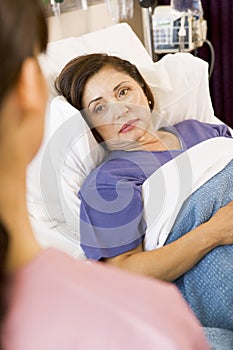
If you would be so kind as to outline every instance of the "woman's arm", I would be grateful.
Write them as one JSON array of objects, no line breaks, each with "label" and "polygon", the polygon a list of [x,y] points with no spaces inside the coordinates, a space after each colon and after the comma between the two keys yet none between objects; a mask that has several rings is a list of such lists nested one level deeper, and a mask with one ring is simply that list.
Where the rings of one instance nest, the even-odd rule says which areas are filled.
[{"label": "woman's arm", "polygon": [[130,271],[139,273],[168,281],[173,281],[190,269],[209,252],[217,246],[224,245],[233,244],[233,202],[230,202],[228,205],[222,208],[207,222],[194,229],[175,241],[167,245],[157,249],[149,251],[143,251],[142,246],[115,257],[105,259],[106,262]]}]

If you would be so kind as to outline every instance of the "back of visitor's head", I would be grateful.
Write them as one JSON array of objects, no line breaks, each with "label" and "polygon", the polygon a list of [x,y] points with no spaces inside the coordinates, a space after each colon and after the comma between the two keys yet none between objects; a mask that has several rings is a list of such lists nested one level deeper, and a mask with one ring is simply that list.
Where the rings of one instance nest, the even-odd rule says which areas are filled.
[{"label": "back of visitor's head", "polygon": [[23,61],[26,58],[34,55],[45,50],[47,44],[48,34],[46,21],[42,5],[42,1],[36,0],[1,0],[0,13],[0,55],[1,59],[0,72],[1,81],[0,88],[0,109],[4,98],[13,87],[17,81]]},{"label": "back of visitor's head", "polygon": [[[22,73],[24,62],[28,59],[33,58],[37,65],[39,72],[39,67],[36,56],[41,52],[45,51],[47,45],[48,35],[47,25],[41,0],[1,0],[0,11],[0,55],[1,59],[0,72],[1,81],[0,88],[0,162],[1,176],[0,183],[1,187],[0,191],[0,280],[0,330],[1,332],[2,321],[7,307],[5,298],[6,294],[7,278],[5,271],[9,248],[11,242],[10,237],[11,231],[6,222],[3,212],[9,212],[9,220],[14,223],[15,213],[9,211],[4,200],[4,188],[11,190],[9,183],[6,184],[6,179],[22,180],[17,178],[20,162],[25,173],[24,165],[21,161],[24,157],[30,159],[26,152],[31,152],[30,145],[34,147],[35,139],[30,133],[34,127],[36,135],[37,125],[33,124],[34,120],[31,121],[31,129],[27,132],[31,136],[31,144],[27,143],[28,136],[25,132],[26,126],[25,120],[29,118],[23,116],[24,112],[22,108],[22,120],[18,118],[20,114],[15,113],[25,101],[20,102],[18,96],[15,92],[17,90]],[[32,75],[28,75],[29,81]],[[18,227],[19,233],[22,228]],[[0,339],[0,350],[2,348]],[[28,94],[28,90],[23,92]],[[9,201],[13,199],[9,196]]]}]

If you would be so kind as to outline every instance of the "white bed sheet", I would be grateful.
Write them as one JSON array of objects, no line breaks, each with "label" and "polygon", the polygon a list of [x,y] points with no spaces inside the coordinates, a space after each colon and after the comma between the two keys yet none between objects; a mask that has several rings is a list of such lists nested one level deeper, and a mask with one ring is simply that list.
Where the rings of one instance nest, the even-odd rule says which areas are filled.
[{"label": "white bed sheet", "polygon": [[144,244],[145,250],[151,250],[163,246],[173,226],[181,208],[187,198],[214,176],[224,169],[233,158],[233,139],[224,137],[218,138],[211,138],[192,147],[167,163],[149,177],[143,184],[142,189],[144,204],[144,216],[147,226]]}]

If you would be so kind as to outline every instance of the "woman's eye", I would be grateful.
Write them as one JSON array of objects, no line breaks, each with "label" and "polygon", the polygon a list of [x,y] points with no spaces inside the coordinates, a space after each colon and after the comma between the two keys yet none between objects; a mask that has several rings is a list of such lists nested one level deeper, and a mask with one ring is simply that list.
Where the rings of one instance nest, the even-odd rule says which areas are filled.
[{"label": "woman's eye", "polygon": [[103,111],[104,107],[103,105],[99,105],[95,107],[94,112],[97,113],[101,113]]},{"label": "woman's eye", "polygon": [[123,88],[125,89],[121,89],[119,93],[120,98],[122,96],[123,96],[127,95],[129,90],[128,88]]}]

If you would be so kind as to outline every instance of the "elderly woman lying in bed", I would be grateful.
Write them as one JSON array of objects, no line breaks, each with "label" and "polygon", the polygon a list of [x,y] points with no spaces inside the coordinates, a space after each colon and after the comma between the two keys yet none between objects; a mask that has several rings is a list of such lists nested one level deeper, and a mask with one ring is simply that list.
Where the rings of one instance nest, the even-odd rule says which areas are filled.
[{"label": "elderly woman lying in bed", "polygon": [[[102,54],[91,54],[74,59],[65,66],[56,82],[56,87],[74,107],[81,110],[95,137],[109,152],[104,162],[89,175],[83,185],[79,194],[81,201],[80,221],[81,245],[88,258],[103,261],[129,270],[169,281],[174,281],[204,326],[219,327],[233,330],[233,313],[228,310],[233,304],[232,282],[233,271],[232,267],[233,251],[233,163],[232,158],[233,140],[227,126],[206,124],[195,120],[186,120],[175,125],[155,128],[152,122],[151,114],[154,106],[154,99],[150,89],[134,65],[119,58]],[[214,147],[222,154],[229,154],[224,165],[210,174],[182,204],[179,214],[160,245],[145,248],[147,225],[143,213],[143,205],[142,188],[145,181],[158,170],[190,151],[198,146],[203,165],[208,155],[203,155],[205,144],[211,140],[211,153],[215,155]],[[190,164],[187,156],[187,163],[178,170],[184,186],[186,181],[192,188],[191,178],[196,176],[189,170]],[[222,143],[227,143],[226,148],[221,152]],[[162,184],[157,184],[158,194]],[[155,226],[153,235],[157,235]],[[160,214],[165,211],[162,207]]]}]

